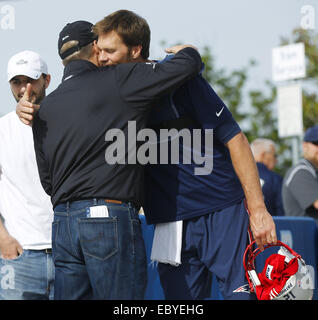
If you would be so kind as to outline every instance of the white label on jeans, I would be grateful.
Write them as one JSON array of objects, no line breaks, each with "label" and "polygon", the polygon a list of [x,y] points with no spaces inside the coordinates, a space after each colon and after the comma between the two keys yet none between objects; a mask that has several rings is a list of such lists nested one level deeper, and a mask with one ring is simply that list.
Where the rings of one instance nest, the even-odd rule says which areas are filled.
[{"label": "white label on jeans", "polygon": [[104,205],[102,206],[94,206],[89,208],[89,217],[94,218],[102,218],[109,217],[108,209],[106,205],[105,207]]}]

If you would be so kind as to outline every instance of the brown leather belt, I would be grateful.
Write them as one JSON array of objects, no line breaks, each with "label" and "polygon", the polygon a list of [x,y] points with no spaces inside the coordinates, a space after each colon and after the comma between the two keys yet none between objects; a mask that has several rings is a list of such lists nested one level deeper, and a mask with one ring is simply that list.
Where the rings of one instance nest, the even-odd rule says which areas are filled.
[{"label": "brown leather belt", "polygon": [[123,202],[119,200],[108,199],[104,199],[105,202],[107,203],[111,203],[122,204]]}]

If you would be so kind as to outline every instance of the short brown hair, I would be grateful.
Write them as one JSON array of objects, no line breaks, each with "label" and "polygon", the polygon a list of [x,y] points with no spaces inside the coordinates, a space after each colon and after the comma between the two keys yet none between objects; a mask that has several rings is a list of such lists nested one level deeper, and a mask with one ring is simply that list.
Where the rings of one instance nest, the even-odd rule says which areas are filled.
[{"label": "short brown hair", "polygon": [[141,56],[145,59],[149,58],[150,36],[151,34],[149,26],[146,20],[138,15],[131,11],[125,10],[119,10],[107,16],[103,19],[95,24],[93,28],[94,33],[98,36],[109,32],[113,31],[117,32],[122,39],[125,45],[129,48],[140,45],[142,46]]}]

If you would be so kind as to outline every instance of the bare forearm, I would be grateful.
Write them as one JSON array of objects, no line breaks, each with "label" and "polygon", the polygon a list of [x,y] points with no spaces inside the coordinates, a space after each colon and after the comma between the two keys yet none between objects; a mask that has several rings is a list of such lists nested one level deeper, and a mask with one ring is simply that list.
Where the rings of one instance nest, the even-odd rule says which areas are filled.
[{"label": "bare forearm", "polygon": [[245,195],[249,210],[253,212],[258,209],[262,209],[265,207],[260,182],[259,176],[256,164],[254,159],[247,139],[243,133],[240,133],[230,140],[227,145],[230,152],[231,157],[233,166],[236,173],[241,183]]},{"label": "bare forearm", "polygon": [[248,142],[244,134],[240,133],[230,140],[227,144],[227,146],[230,152],[233,166],[240,181],[244,191],[250,215],[249,217],[251,229],[255,240],[260,249],[264,251],[264,246],[267,244],[275,243],[277,240],[275,224],[272,217],[267,210],[265,206],[256,163],[254,159]]},{"label": "bare forearm", "polygon": [[3,240],[8,238],[9,236],[9,234],[2,222],[0,219],[0,245]]}]

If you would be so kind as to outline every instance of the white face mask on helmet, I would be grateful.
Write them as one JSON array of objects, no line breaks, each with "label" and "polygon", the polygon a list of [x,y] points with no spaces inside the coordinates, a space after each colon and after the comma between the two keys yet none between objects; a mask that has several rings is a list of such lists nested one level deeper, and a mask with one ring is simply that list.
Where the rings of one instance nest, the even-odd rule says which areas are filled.
[{"label": "white face mask on helmet", "polygon": [[275,244],[265,246],[265,249],[275,246],[281,246],[277,253],[269,256],[266,260],[264,268],[262,272],[258,274],[255,269],[254,262],[257,255],[262,252],[257,247],[253,252],[252,248],[255,243],[254,240],[246,249],[244,255],[243,262],[251,292],[254,292],[259,300],[311,300],[313,296],[313,280],[307,266],[301,256],[285,244],[279,241]]}]

